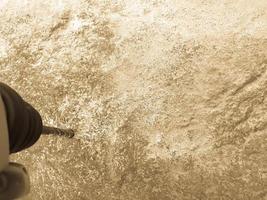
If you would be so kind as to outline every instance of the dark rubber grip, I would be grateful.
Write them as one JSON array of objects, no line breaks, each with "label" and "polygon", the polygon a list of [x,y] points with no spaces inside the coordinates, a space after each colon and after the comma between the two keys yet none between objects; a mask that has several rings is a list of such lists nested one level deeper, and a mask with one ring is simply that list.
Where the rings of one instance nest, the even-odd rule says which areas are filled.
[{"label": "dark rubber grip", "polygon": [[0,82],[0,94],[3,100],[6,110],[7,119],[9,134],[10,153],[15,153],[25,149],[33,145],[39,138],[42,132],[43,127],[42,120],[40,115],[31,105],[24,101],[18,93],[11,88],[5,84]]}]

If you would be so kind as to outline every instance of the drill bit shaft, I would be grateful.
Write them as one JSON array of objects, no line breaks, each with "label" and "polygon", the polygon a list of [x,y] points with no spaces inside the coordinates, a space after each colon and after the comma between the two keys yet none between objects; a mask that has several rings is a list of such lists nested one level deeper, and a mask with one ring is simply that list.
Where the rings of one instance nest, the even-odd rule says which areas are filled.
[{"label": "drill bit shaft", "polygon": [[50,135],[48,134],[63,136],[70,138],[74,137],[74,131],[71,129],[61,129],[53,127],[47,126],[43,126],[43,129],[42,134]]}]

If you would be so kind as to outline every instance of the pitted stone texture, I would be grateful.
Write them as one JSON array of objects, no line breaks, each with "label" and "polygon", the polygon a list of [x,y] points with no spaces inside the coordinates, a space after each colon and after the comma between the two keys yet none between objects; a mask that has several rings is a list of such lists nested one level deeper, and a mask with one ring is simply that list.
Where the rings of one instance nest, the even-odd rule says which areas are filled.
[{"label": "pitted stone texture", "polygon": [[252,2],[248,0],[202,1],[198,0],[108,1],[63,0],[59,1],[46,0],[0,1],[0,79],[13,87],[40,111],[46,124],[61,127],[72,127],[77,130],[77,135],[73,140],[50,136],[43,136],[38,143],[28,150],[12,156],[13,160],[25,164],[31,176],[32,188],[31,194],[24,199],[97,200],[114,199],[145,200],[208,199],[265,200],[267,192],[267,136],[266,132],[267,116],[266,88],[267,84],[267,2],[263,0]]}]

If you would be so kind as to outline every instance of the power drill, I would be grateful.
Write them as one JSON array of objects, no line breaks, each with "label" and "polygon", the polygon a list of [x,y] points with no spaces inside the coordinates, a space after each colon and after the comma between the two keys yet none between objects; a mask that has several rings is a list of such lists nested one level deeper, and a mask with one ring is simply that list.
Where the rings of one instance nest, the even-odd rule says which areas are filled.
[{"label": "power drill", "polygon": [[17,92],[7,85],[0,82],[0,200],[9,200],[21,197],[29,193],[30,187],[30,182],[28,174],[24,166],[20,164],[9,162],[9,156],[10,154],[19,152],[30,147],[37,142],[41,134],[49,134],[60,135],[72,138],[75,132],[71,129],[62,129],[46,126],[43,125],[42,119],[37,110],[33,108],[30,104],[23,100],[21,96]]}]

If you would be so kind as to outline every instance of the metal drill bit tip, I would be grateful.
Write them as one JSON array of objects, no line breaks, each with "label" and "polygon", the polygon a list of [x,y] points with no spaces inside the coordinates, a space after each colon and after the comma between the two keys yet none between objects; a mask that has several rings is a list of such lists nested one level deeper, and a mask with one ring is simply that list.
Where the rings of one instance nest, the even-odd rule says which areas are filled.
[{"label": "metal drill bit tip", "polygon": [[70,129],[61,129],[53,127],[45,126],[43,126],[43,129],[42,134],[51,135],[55,135],[64,136],[70,138],[74,137],[75,133],[74,134],[74,130]]}]

